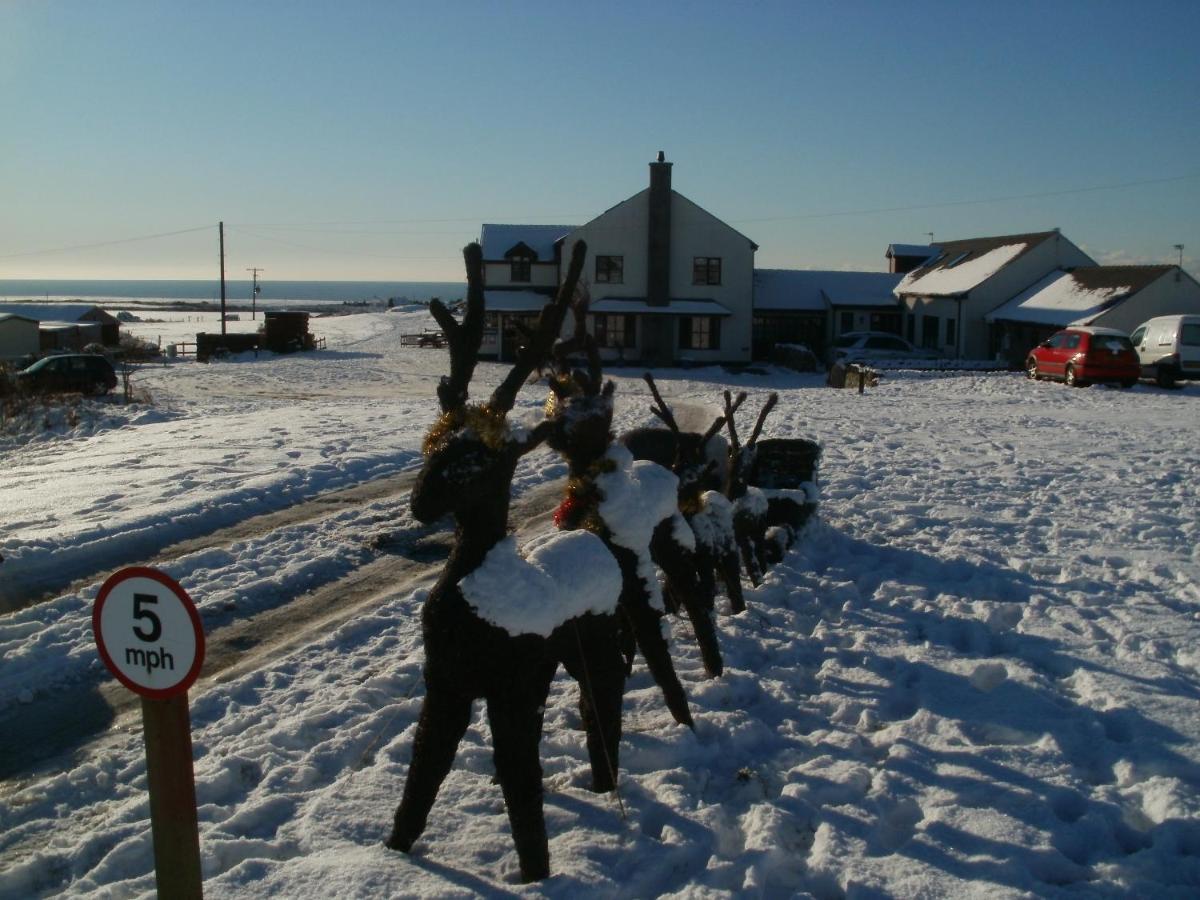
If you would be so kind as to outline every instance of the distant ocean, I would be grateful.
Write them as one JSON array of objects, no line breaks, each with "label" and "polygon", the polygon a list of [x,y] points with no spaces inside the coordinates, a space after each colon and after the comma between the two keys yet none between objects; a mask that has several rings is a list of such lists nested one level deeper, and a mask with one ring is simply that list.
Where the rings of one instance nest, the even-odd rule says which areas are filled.
[{"label": "distant ocean", "polygon": [[[220,284],[213,280],[0,280],[0,300],[28,302],[84,300],[89,303],[140,306],[209,303],[220,303]],[[270,281],[261,280],[257,304],[268,307],[340,304],[385,304],[390,299],[397,301],[426,301],[434,297],[450,302],[465,296],[465,282]],[[229,306],[250,306],[252,281],[230,280],[226,282],[226,299]]]}]

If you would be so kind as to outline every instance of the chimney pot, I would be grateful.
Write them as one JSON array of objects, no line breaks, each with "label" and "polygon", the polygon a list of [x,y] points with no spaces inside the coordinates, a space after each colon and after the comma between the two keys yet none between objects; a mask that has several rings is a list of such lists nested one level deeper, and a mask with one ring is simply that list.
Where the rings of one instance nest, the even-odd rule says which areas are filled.
[{"label": "chimney pot", "polygon": [[661,163],[665,161],[665,151],[659,150],[657,154],[657,162]]}]

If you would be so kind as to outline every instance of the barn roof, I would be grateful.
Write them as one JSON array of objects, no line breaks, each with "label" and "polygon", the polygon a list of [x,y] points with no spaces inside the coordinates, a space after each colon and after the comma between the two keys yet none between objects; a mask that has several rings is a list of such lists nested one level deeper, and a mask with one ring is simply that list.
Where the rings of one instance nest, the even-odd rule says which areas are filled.
[{"label": "barn roof", "polygon": [[897,300],[893,292],[902,277],[898,274],[869,272],[806,270],[754,269],[754,311],[823,311],[829,306],[870,306],[895,307]]},{"label": "barn roof", "polygon": [[895,290],[896,295],[951,296],[966,294],[1001,269],[1043,242],[1056,236],[1058,232],[1049,231],[1037,233],[938,242],[939,254],[924,265],[906,274]]},{"label": "barn roof", "polygon": [[1056,270],[1011,300],[992,311],[985,318],[987,322],[1005,321],[1064,326],[1075,324],[1088,324],[1101,314],[1127,299],[1172,269],[1169,265],[1149,265],[1145,266],[1085,266],[1066,271]]},{"label": "barn roof", "polygon": [[98,314],[96,318],[108,324],[117,324],[118,320],[99,306],[88,304],[34,303],[17,304],[4,303],[0,305],[0,312],[14,314],[40,321],[77,322],[90,314]]}]

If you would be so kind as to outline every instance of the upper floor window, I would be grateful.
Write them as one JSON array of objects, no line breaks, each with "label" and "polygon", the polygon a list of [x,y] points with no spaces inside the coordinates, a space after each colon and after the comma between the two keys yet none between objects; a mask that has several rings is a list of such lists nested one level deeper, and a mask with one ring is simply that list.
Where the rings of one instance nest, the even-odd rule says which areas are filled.
[{"label": "upper floor window", "polygon": [[719,349],[720,343],[720,318],[715,316],[680,316],[679,347],[683,349],[704,350],[712,350]]},{"label": "upper floor window", "polygon": [[531,268],[532,258],[523,256],[515,256],[510,259],[511,271],[510,280],[514,282],[529,282],[531,279]]},{"label": "upper floor window", "polygon": [[623,256],[599,255],[596,258],[595,283],[623,284]]},{"label": "upper floor window", "polygon": [[693,284],[700,285],[721,285],[721,257],[694,257],[693,268]]},{"label": "upper floor window", "polygon": [[598,346],[614,348],[632,348],[634,344],[634,316],[622,314],[594,314],[593,319],[593,334]]}]

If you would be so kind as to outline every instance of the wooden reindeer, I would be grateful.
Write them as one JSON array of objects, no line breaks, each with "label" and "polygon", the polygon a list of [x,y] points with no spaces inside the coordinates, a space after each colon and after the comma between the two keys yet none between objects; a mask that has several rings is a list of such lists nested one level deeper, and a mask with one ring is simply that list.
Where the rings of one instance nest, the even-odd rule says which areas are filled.
[{"label": "wooden reindeer", "polygon": [[[651,412],[666,425],[673,440],[668,441],[653,433],[663,429],[638,429],[623,436],[622,440],[639,459],[639,452],[662,452],[660,448],[674,448],[670,465],[679,479],[679,508],[693,531],[696,545],[695,554],[700,591],[707,608],[713,609],[718,576],[723,583],[734,614],[744,611],[745,605],[740,576],[740,563],[733,522],[733,507],[719,490],[722,481],[718,462],[710,457],[710,443],[725,425],[726,417],[719,416],[704,433],[682,431],[658,390],[652,375],[645,373],[644,378],[657,405],[651,407]],[[666,594],[670,597],[676,593],[675,585],[668,581]]]},{"label": "wooden reindeer", "polygon": [[[507,537],[510,484],[518,460],[548,436],[553,426],[543,422],[530,432],[513,433],[505,421],[522,384],[549,354],[576,286],[586,250],[579,241],[557,300],[546,305],[511,371],[483,406],[467,404],[468,388],[475,366],[483,328],[482,255],[477,243],[465,248],[468,280],[467,310],[461,326],[439,302],[430,308],[448,338],[451,376],[442,378],[437,391],[443,413],[426,438],[426,460],[412,491],[411,510],[418,521],[431,522],[450,512],[455,520],[455,545],[422,610],[426,693],[414,739],[412,761],[387,846],[407,852],[426,827],[427,817],[469,722],[474,699],[485,699],[493,739],[496,774],[501,785],[524,881],[538,880],[549,874],[549,854],[543,814],[542,772],[538,752],[547,695],[558,661],[551,647],[568,643],[560,632],[580,610],[558,611],[554,605],[570,598],[490,597],[521,563]],[[587,535],[591,547],[574,547],[567,555],[577,583],[601,581],[610,586],[611,601],[592,604],[600,617],[614,609],[621,574],[601,542]],[[519,613],[541,624],[509,623],[512,603],[541,605],[536,614]],[[619,688],[616,715],[619,730]]]},{"label": "wooden reindeer", "polygon": [[755,586],[759,585],[766,564],[765,560],[768,502],[762,491],[748,484],[748,474],[752,465],[754,450],[766,419],[779,400],[776,393],[770,394],[760,413],[750,436],[744,446],[739,442],[735,422],[735,413],[747,397],[742,391],[735,400],[727,389],[724,393],[725,418],[730,440],[730,458],[725,493],[734,506],[734,531],[747,575]]},{"label": "wooden reindeer", "polygon": [[[575,335],[556,349],[557,365],[547,405],[548,420],[557,424],[547,443],[562,453],[570,468],[567,495],[555,516],[562,529],[588,529],[601,536],[622,567],[623,585],[620,597],[623,645],[629,667],[636,648],[640,650],[676,721],[694,727],[685,694],[676,674],[660,624],[664,611],[654,566],[658,565],[675,585],[690,615],[707,673],[721,675],[723,666],[710,610],[704,607],[698,585],[692,535],[677,513],[677,479],[662,467],[644,462],[635,464],[630,453],[612,441],[613,382],[604,383],[598,352],[584,325],[587,308],[586,299],[575,307]],[[587,370],[571,369],[568,358],[573,351],[586,354]]]}]

